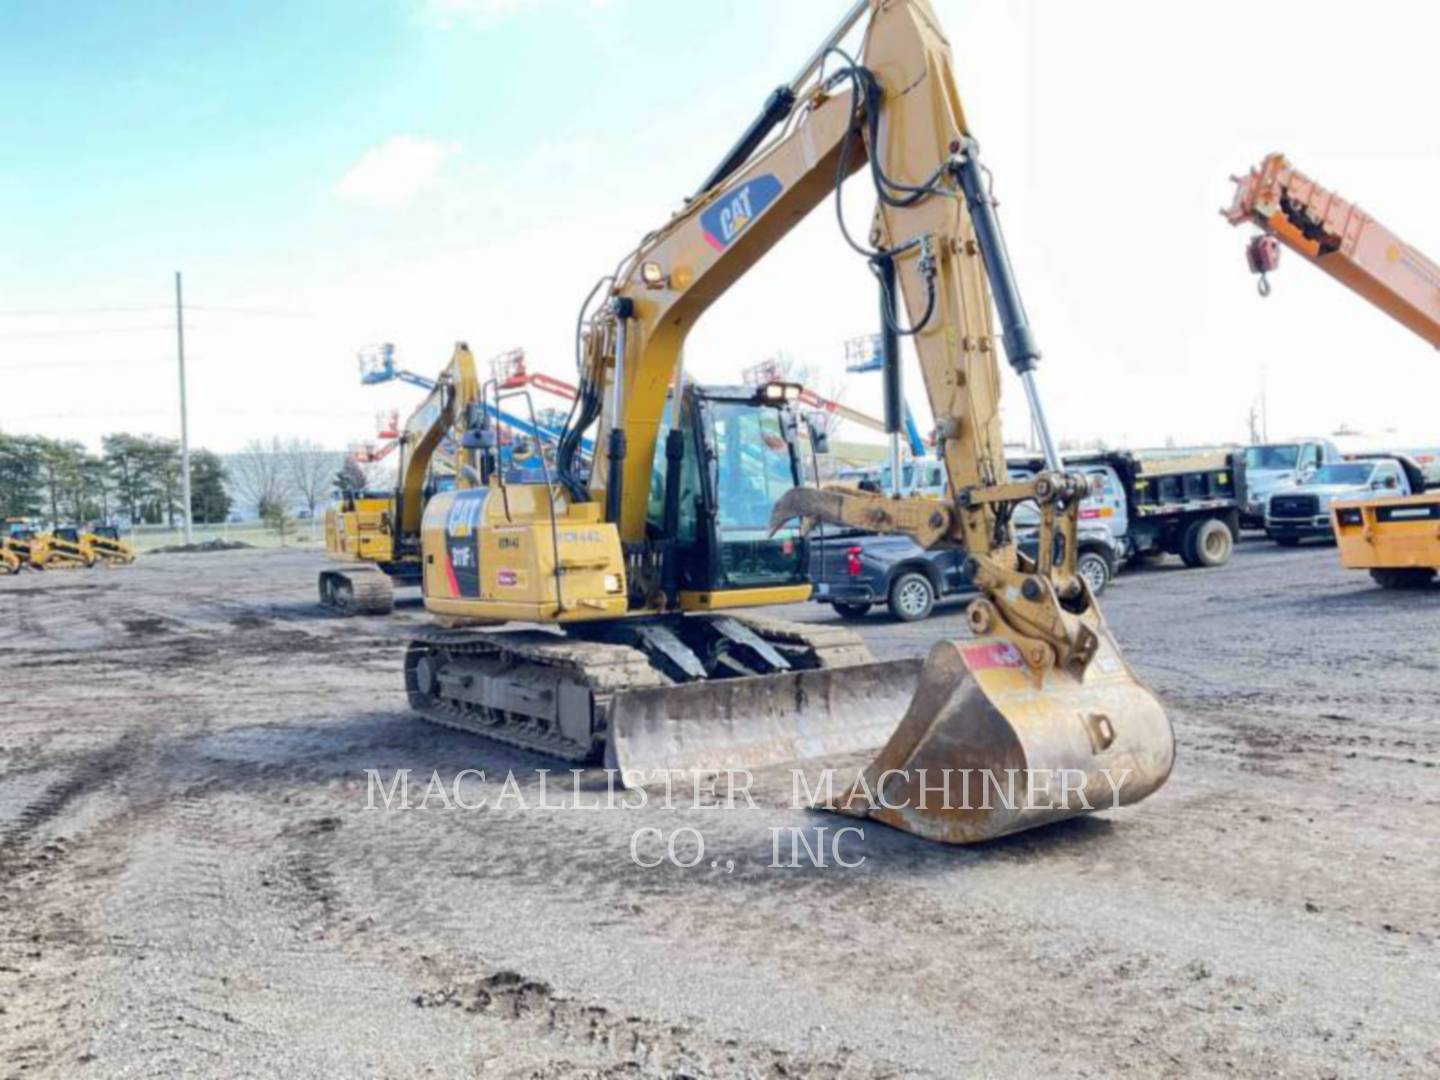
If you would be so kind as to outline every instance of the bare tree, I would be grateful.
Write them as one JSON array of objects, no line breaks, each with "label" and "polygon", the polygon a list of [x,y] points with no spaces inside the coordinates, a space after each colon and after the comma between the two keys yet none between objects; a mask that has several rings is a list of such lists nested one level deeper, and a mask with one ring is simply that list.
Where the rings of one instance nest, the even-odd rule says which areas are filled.
[{"label": "bare tree", "polygon": [[335,474],[344,464],[344,455],[326,450],[314,441],[292,438],[284,444],[283,452],[285,472],[292,490],[305,505],[312,518],[318,505],[328,494],[334,485]]},{"label": "bare tree", "polygon": [[262,518],[273,513],[276,506],[287,505],[294,495],[285,452],[280,440],[274,437],[267,443],[261,440],[251,440],[241,452],[235,455],[229,463],[230,481],[240,504],[255,509]]}]

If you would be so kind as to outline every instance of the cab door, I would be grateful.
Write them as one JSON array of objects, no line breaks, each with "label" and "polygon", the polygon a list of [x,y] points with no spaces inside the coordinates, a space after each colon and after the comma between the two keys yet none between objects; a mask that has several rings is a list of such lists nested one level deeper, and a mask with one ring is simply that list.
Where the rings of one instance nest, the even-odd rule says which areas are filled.
[{"label": "cab door", "polygon": [[1082,469],[1087,476],[1101,478],[1101,489],[1081,502],[1080,520],[1106,525],[1117,545],[1122,547],[1129,531],[1128,508],[1122,484],[1113,467],[1096,465]]}]

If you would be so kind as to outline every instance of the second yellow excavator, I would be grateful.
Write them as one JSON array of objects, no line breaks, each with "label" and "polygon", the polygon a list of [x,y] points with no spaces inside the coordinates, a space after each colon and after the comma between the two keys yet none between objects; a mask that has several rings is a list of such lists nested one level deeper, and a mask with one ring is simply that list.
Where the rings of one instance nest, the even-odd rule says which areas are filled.
[{"label": "second yellow excavator", "polygon": [[472,351],[462,341],[424,399],[407,420],[400,437],[397,488],[384,492],[344,492],[325,515],[326,554],[344,567],[320,571],[318,585],[321,604],[344,614],[388,614],[394,607],[394,583],[418,585],[421,575],[420,528],[424,503],[440,481],[435,466],[443,463],[446,482],[452,481],[458,465],[439,452],[447,436],[458,435],[457,426],[481,394]]},{"label": "second yellow excavator", "polygon": [[[479,481],[431,498],[424,511],[422,552],[426,606],[443,624],[410,643],[404,673],[411,704],[428,718],[583,761],[600,754],[631,785],[677,770],[733,769],[880,750],[829,805],[939,841],[969,843],[1143,798],[1164,783],[1173,762],[1173,733],[1160,703],[1129,668],[1076,567],[1076,524],[1087,480],[1064,469],[1041,410],[1033,373],[1040,356],[1016,288],[987,178],[952,75],[950,49],[926,0],[859,0],[686,203],[591,291],[576,332],[582,388],[558,455],[555,483],[509,485],[495,465],[495,436],[483,409],[473,410],[462,443],[479,455]],[[888,385],[898,385],[898,337],[912,337],[937,425],[938,448],[948,475],[948,499],[888,498],[856,490],[793,487],[793,426],[780,406],[792,391],[782,384],[709,398],[691,393],[681,362],[686,338],[706,309],[806,215],[864,168],[878,202],[867,240],[847,239],[878,279]],[[804,532],[817,518],[912,535],[925,544],[963,546],[980,596],[968,608],[970,638],[937,642],[926,662],[874,663],[848,630],[739,614],[742,608],[806,598]],[[1027,479],[1008,478],[998,408],[1001,346],[1026,389],[1046,466]],[[1041,536],[1035,560],[1018,550],[1011,514],[1029,499],[1041,508]],[[543,629],[494,634],[473,627],[517,619]],[[859,60],[839,45],[868,13]],[[588,469],[578,464],[579,439],[594,428],[596,453]]]}]

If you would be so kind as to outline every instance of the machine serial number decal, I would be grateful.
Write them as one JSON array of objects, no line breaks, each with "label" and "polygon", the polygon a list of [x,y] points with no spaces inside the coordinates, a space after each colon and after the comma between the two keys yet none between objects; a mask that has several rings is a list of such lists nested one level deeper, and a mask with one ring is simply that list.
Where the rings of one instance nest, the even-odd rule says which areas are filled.
[{"label": "machine serial number decal", "polygon": [[721,198],[701,215],[701,224],[706,241],[717,251],[723,251],[759,215],[776,199],[783,189],[779,179],[772,174],[765,174],[748,182]]}]

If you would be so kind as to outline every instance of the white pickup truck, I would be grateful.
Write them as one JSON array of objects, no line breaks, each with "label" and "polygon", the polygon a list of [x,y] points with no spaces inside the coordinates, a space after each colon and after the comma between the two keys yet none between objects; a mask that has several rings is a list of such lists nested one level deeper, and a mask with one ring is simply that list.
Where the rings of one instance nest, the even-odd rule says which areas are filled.
[{"label": "white pickup truck", "polygon": [[1342,452],[1332,440],[1323,438],[1300,438],[1292,441],[1251,445],[1236,452],[1239,493],[1241,497],[1240,522],[1244,528],[1262,528],[1265,523],[1265,501],[1273,491],[1293,483],[1300,477],[1320,467],[1342,460]]},{"label": "white pickup truck", "polygon": [[1282,546],[1295,546],[1308,537],[1334,537],[1329,504],[1335,500],[1351,501],[1398,497],[1417,493],[1425,489],[1424,472],[1412,461],[1400,455],[1377,455],[1329,463],[1307,472],[1300,478],[1274,489],[1266,496],[1264,517],[1266,534]]}]

